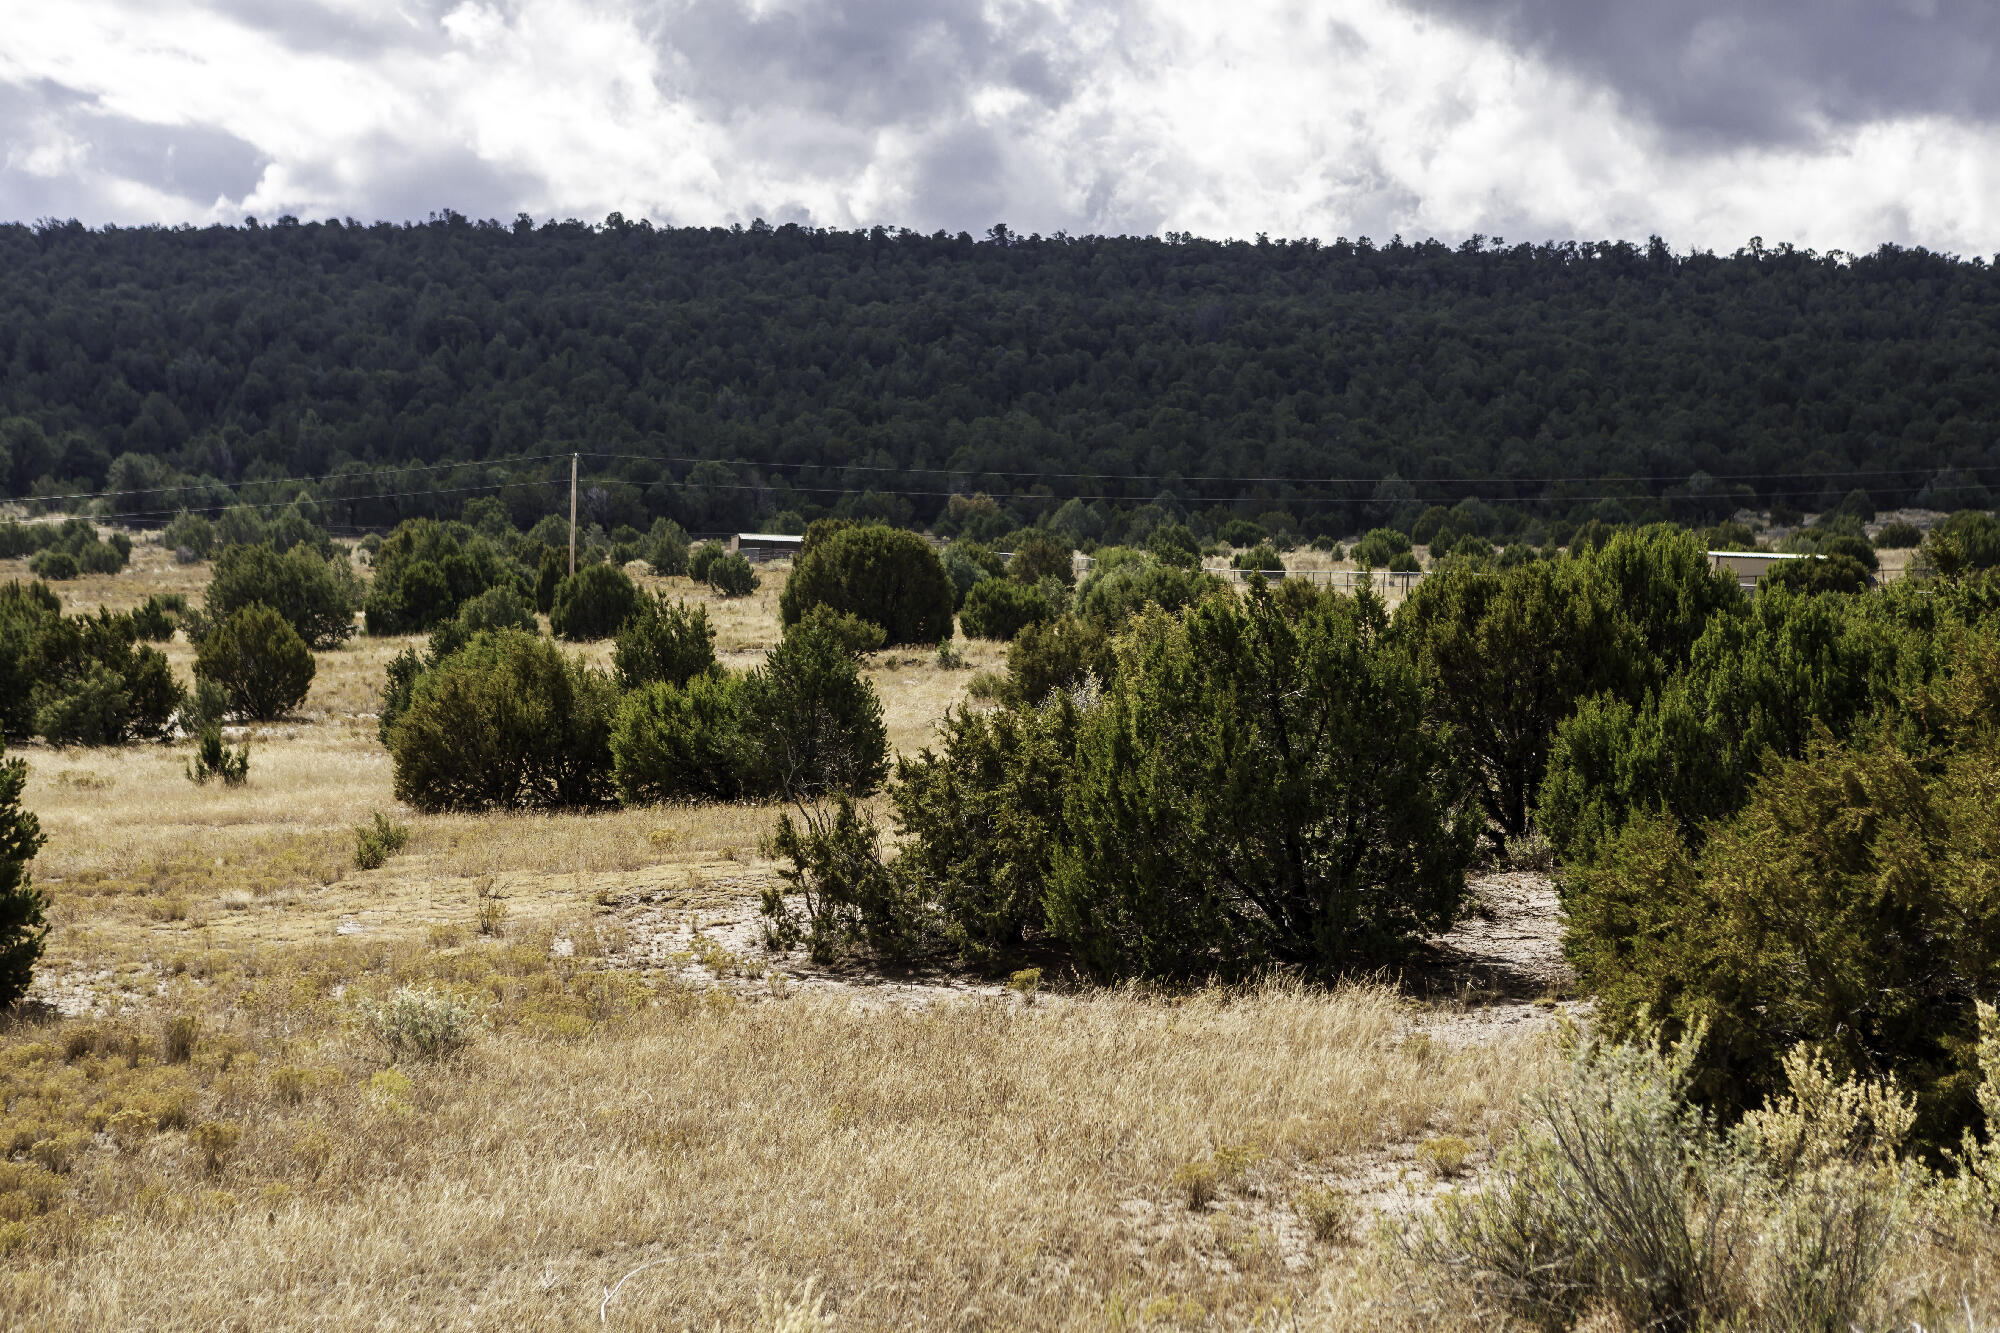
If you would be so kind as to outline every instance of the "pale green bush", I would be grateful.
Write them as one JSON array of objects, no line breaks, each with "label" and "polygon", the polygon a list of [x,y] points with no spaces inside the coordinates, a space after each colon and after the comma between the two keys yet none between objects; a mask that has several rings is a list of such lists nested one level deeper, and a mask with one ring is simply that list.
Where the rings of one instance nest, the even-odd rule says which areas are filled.
[{"label": "pale green bush", "polygon": [[405,987],[394,993],[386,1003],[362,1002],[361,1011],[366,1024],[394,1061],[408,1057],[424,1060],[440,1060],[460,1052],[472,1043],[483,1023],[473,1008],[449,995],[419,988]]},{"label": "pale green bush", "polygon": [[1925,1174],[1897,1156],[1914,1118],[1913,1103],[1895,1087],[1838,1079],[1819,1052],[1798,1047],[1783,1062],[1790,1090],[1724,1133],[1685,1097],[1702,1034],[1698,1031],[1663,1055],[1649,1046],[1576,1040],[1564,1077],[1533,1103],[1530,1120],[1481,1186],[1447,1194],[1406,1239],[1433,1277],[1457,1286],[1469,1279],[1477,1293],[1540,1329],[1569,1328],[1590,1310],[1607,1308],[1627,1327],[1686,1330],[1715,1326],[1837,1332],[1867,1322],[1897,1224],[1918,1196]]}]

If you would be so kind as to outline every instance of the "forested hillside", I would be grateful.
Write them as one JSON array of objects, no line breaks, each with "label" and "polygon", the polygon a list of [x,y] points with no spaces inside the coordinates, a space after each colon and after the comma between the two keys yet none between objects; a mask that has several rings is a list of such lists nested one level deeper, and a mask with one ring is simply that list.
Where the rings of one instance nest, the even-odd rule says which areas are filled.
[{"label": "forested hillside", "polygon": [[[848,511],[925,524],[958,492],[991,493],[1026,521],[1065,498],[1291,512],[1310,530],[1358,532],[1414,502],[1493,501],[1502,530],[1524,517],[1710,520],[1749,500],[1812,510],[1862,487],[1878,505],[1983,506],[2000,468],[2000,277],[1986,262],[1889,247],[1859,258],[1753,246],[1732,256],[1674,255],[1667,246],[1210,242],[1188,238],[973,237],[755,227],[745,230],[474,223],[449,212],[421,226],[323,224],[89,231],[74,223],[0,226],[0,479],[8,496],[118,490],[117,509],[140,518],[223,504],[261,478],[336,475],[319,490],[335,524],[383,525],[496,492],[522,527],[549,510],[573,449],[584,453],[586,516],[608,527],[669,516],[698,531]],[[243,498],[287,501],[297,489],[250,487]]]}]

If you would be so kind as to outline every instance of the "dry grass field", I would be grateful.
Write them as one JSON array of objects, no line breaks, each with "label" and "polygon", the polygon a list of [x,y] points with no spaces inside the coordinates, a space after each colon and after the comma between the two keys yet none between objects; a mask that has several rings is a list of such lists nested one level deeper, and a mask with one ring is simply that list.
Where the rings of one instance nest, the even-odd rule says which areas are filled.
[{"label": "dry grass field", "polygon": [[[251,730],[247,787],[190,784],[184,746],[60,752],[28,745],[28,799],[49,838],[35,871],[54,899],[54,925],[30,1012],[0,1032],[0,1314],[9,1326],[45,1328],[908,1328],[1029,1329],[1482,1327],[1480,1318],[1436,1307],[1372,1230],[1485,1158],[1553,1062],[1548,1021],[1454,1024],[1384,984],[1185,995],[1010,989],[974,978],[878,978],[817,972],[754,943],[754,901],[773,871],[759,849],[776,813],[770,806],[670,807],[587,815],[417,816],[397,806],[373,714],[384,664],[410,640],[363,638],[327,654],[297,719]],[[912,752],[998,651],[975,642],[955,670],[926,655],[879,655],[872,668],[897,750]],[[369,1006],[410,985],[453,996],[481,1016],[478,1039],[448,1059],[392,1058],[369,1025]],[[207,574],[142,541],[127,572],[63,585],[71,608],[130,607],[154,590],[199,595]],[[649,581],[710,604],[725,662],[752,665],[776,639],[780,565],[752,598],[721,603],[685,580]],[[378,870],[356,869],[354,828],[379,810],[412,828],[407,847]],[[1955,1270],[1916,1274],[1947,1302],[1971,1279]]]},{"label": "dry grass field", "polygon": [[[566,1327],[603,1316],[624,1327],[815,1326],[814,1311],[844,1327],[1201,1327],[1338,1315],[1379,1323],[1398,1299],[1367,1258],[1368,1207],[1342,1193],[1431,1189],[1413,1151],[1438,1134],[1489,1140],[1540,1067],[1542,1039],[1526,1034],[1463,1049],[1413,1036],[1413,1007],[1385,987],[1170,997],[1132,993],[1027,995],[978,983],[871,987],[763,953],[750,939],[772,807],[654,808],[589,815],[416,816],[398,807],[373,717],[384,664],[411,640],[362,638],[320,657],[311,696],[294,720],[249,729],[251,781],[239,790],[185,780],[186,746],[60,751],[28,745],[29,799],[49,839],[35,872],[53,896],[55,925],[35,989],[42,1008],[0,1034],[9,1161],[0,1165],[0,1304],[10,1323],[46,1327]],[[409,984],[455,995],[480,1011],[485,1031],[467,1052],[443,1061],[392,1061],[366,1025],[365,1005]],[[877,654],[872,667],[896,749],[913,752],[998,649],[975,640],[954,670],[927,654]],[[63,584],[66,606],[130,608],[156,590],[199,598],[208,573],[141,539],[129,571]],[[686,580],[647,581],[709,604],[725,662],[752,666],[776,639],[780,565],[752,598],[722,602]],[[378,810],[412,827],[408,846],[379,870],[355,868],[353,829]],[[166,651],[184,678],[192,656],[178,639]]]}]

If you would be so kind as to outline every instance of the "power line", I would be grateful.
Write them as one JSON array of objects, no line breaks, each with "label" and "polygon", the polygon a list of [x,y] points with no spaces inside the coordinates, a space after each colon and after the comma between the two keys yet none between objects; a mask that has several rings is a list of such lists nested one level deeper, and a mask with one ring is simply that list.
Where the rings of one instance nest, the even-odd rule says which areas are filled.
[{"label": "power line", "polygon": [[[1181,474],[1024,471],[967,467],[922,467],[907,465],[826,464],[791,461],[728,460],[667,454],[629,454],[584,451],[582,456],[618,461],[678,463],[720,462],[727,466],[813,468],[830,471],[858,471],[952,475],[1044,478],[1054,480],[1113,480],[1215,484],[1366,485],[1411,480],[1399,477],[1190,476]],[[1420,478],[1423,483],[1447,486],[1481,484],[1536,485],[1603,482],[1674,483],[1690,481],[1692,474],[1629,477],[1591,474],[1573,476]],[[1825,479],[1904,475],[1937,470],[1927,467],[1805,472],[1738,473],[1711,478],[1718,483],[1807,478]],[[2000,464],[1979,464],[1948,469],[1962,471],[2000,469]]]},{"label": "power line", "polygon": [[[473,493],[506,489],[517,486],[550,487],[561,483],[552,480],[525,482],[514,481],[462,487],[374,493],[369,495],[331,498],[310,501],[316,507],[327,507],[373,500],[388,500]],[[123,512],[106,516],[115,519],[143,519],[176,516],[181,513],[198,514],[218,513],[237,508],[260,510],[287,508],[294,504],[295,500],[245,503],[165,510]]]},{"label": "power line", "polygon": [[[607,461],[636,461],[666,464],[712,462],[735,468],[787,468],[831,471],[1078,480],[1099,480],[1212,485],[1380,485],[1386,478],[1242,476],[1185,476],[1172,474],[1056,472],[964,468],[885,467],[874,465],[716,459],[682,455],[584,451],[580,455]],[[1467,499],[1494,504],[1568,503],[1661,498],[1621,492],[1598,494],[1506,495],[1467,488],[1578,483],[1687,481],[1685,477],[1608,477],[1603,475],[1529,478],[1422,478],[1427,486],[1452,488],[1449,493],[1412,494],[1394,503],[1456,503]],[[578,456],[574,453],[456,461],[294,477],[258,478],[237,485],[304,486],[323,482],[450,470],[516,466]],[[561,484],[559,478],[519,479],[461,487],[311,497],[313,504],[324,506]],[[1743,474],[1714,478],[1721,485],[1739,484],[1747,479],[1824,481],[1868,477],[1907,476],[1927,468]],[[5,498],[0,503],[47,503],[102,500],[211,490],[210,484]],[[169,517],[180,512],[215,513],[234,507],[282,508],[294,500],[116,512],[111,517],[142,520]],[[994,500],[1042,502],[1070,499],[1127,503],[1147,498],[1127,493],[1047,495],[1018,491],[985,494]],[[967,494],[963,489],[869,488],[865,493],[937,500]],[[1317,506],[1381,503],[1370,496],[1292,496],[1282,503]],[[700,482],[703,489],[762,492],[773,489],[769,483]],[[809,482],[792,488],[804,494],[863,493],[853,486],[815,485]],[[1817,497],[1821,487],[1768,491],[1771,499]],[[1976,464],[1947,470],[1965,473],[2000,471],[2000,465]]]},{"label": "power line", "polygon": [[201,491],[206,493],[214,484],[234,489],[252,485],[308,485],[327,481],[444,470],[463,467],[481,467],[542,461],[571,456],[567,454],[553,454],[515,459],[461,461],[393,467],[374,467],[362,472],[350,471],[329,473],[306,477],[251,478],[233,484],[217,480],[208,483],[59,495],[31,495],[0,498],[0,503],[48,503],[77,500],[92,500]]}]

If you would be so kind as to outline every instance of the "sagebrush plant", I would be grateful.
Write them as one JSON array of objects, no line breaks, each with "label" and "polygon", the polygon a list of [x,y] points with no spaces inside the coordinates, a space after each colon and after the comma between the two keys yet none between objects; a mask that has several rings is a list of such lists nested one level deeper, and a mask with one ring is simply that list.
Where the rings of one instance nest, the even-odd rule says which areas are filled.
[{"label": "sagebrush plant", "polygon": [[1956,1153],[1948,1152],[1958,1171],[1945,1182],[1943,1193],[1955,1210],[1984,1222],[2000,1221],[2000,1010],[1982,1001],[1977,1006],[1978,1031],[1977,1056],[1982,1078],[1975,1092],[1986,1130],[1983,1140],[1969,1128],[1965,1129]]},{"label": "sagebrush plant", "polygon": [[1405,1242],[1435,1283],[1470,1289],[1538,1328],[1563,1330],[1592,1309],[1609,1309],[1628,1327],[1684,1330],[1744,1326],[1838,1333],[1868,1316],[1898,1223],[1915,1197],[1923,1175],[1897,1157],[1912,1120],[1911,1104],[1896,1087],[1836,1078],[1819,1053],[1801,1047],[1785,1061],[1791,1088],[1726,1132],[1687,1098],[1703,1033],[1698,1029],[1664,1051],[1654,1042],[1615,1044],[1573,1033],[1563,1077],[1531,1100],[1532,1116],[1479,1184],[1442,1196],[1434,1212],[1405,1232]]},{"label": "sagebrush plant", "polygon": [[1326,1244],[1344,1244],[1351,1240],[1358,1210],[1352,1198],[1341,1190],[1317,1184],[1300,1191],[1293,1200],[1294,1210],[1310,1229],[1315,1239]]},{"label": "sagebrush plant", "polygon": [[1530,828],[1527,832],[1506,838],[1503,845],[1503,863],[1507,868],[1518,871],[1546,872],[1554,866],[1555,854],[1553,844],[1537,829]]},{"label": "sagebrush plant", "polygon": [[455,1055],[470,1046],[484,1026],[484,1021],[473,1007],[450,994],[425,988],[407,986],[397,990],[385,1002],[363,1001],[359,1009],[370,1032],[394,1061],[409,1058],[434,1062]]}]

